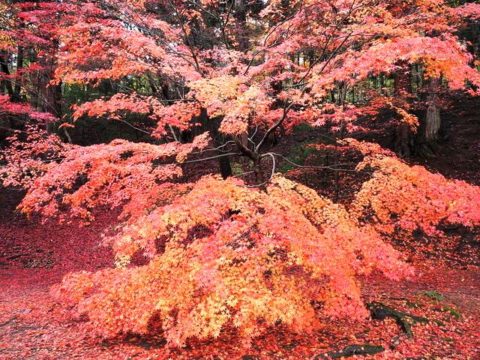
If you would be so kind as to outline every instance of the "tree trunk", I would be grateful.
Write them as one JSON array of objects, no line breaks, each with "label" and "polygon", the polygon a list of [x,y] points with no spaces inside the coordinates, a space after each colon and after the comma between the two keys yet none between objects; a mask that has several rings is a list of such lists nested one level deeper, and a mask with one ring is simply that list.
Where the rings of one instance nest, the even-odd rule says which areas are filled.
[{"label": "tree trunk", "polygon": [[[12,128],[12,120],[5,116],[0,117],[0,140],[2,140],[11,134],[9,129]],[[0,54],[0,72],[4,73],[7,78],[10,74],[7,60],[8,56],[6,53],[2,52]],[[13,88],[10,79],[6,79],[1,81],[1,87],[0,91],[5,92],[9,95],[10,99],[13,97]]]},{"label": "tree trunk", "polygon": [[427,143],[431,143],[437,141],[441,124],[440,110],[436,104],[432,102],[428,107],[426,115],[425,124],[425,139]]},{"label": "tree trunk", "polygon": [[248,50],[250,46],[249,37],[248,39],[246,22],[247,16],[247,10],[246,5],[244,0],[234,0],[234,15],[236,22],[236,34],[239,50],[243,52]]},{"label": "tree trunk", "polygon": [[397,127],[395,133],[395,145],[394,143],[395,152],[402,157],[408,157],[411,155],[411,151],[410,147],[411,143],[411,131],[409,125],[402,122]]},{"label": "tree trunk", "polygon": [[[219,119],[211,119],[208,115],[206,109],[202,109],[200,117],[201,117],[200,122],[209,130],[214,142],[214,147],[219,147],[224,143],[221,135],[218,130],[219,126]],[[222,178],[226,179],[232,176],[233,172],[231,166],[230,158],[226,156],[223,156],[218,158],[219,167]],[[221,151],[217,151],[215,155],[222,155]]]},{"label": "tree trunk", "polygon": [[439,133],[441,126],[441,121],[440,110],[438,106],[438,93],[440,86],[440,79],[432,79],[429,88],[428,103],[428,107],[426,112],[425,123],[425,127],[424,138],[427,143],[431,143],[437,141]]},{"label": "tree trunk", "polygon": [[[7,76],[11,75],[10,74],[10,73],[8,65],[8,56],[5,52],[1,52],[0,55],[0,70]],[[2,81],[2,87],[6,89],[7,92],[10,97],[13,97],[13,89],[12,84],[10,79],[7,79]]]},{"label": "tree trunk", "polygon": [[441,79],[431,79],[428,89],[427,103],[427,107],[424,118],[422,119],[418,134],[416,138],[416,144],[415,149],[417,154],[421,156],[430,157],[435,156],[437,145],[437,141],[439,140],[439,136],[442,123],[440,109],[438,105],[438,93],[441,83]]},{"label": "tree trunk", "polygon": [[17,65],[16,74],[15,85],[12,97],[12,101],[17,101],[17,102],[21,100],[21,94],[22,76],[21,72],[23,68],[24,56],[24,48],[21,46],[18,47],[17,58]]},{"label": "tree trunk", "polygon": [[[411,147],[413,143],[413,138],[412,133],[408,124],[401,122],[395,130],[394,141],[394,148],[396,153],[403,157],[409,157],[411,154]],[[412,89],[411,84],[410,72],[405,70],[409,65],[404,63],[399,72],[395,73],[394,78],[394,95],[397,97],[402,97],[406,95],[411,94]]]},{"label": "tree trunk", "polygon": [[265,182],[261,165],[261,158],[259,157],[253,161],[254,170],[255,176],[255,180],[258,185],[262,190],[266,190]]},{"label": "tree trunk", "polygon": [[226,179],[232,176],[233,174],[229,157],[221,157],[220,159],[219,157],[219,162],[220,172],[223,179]]}]

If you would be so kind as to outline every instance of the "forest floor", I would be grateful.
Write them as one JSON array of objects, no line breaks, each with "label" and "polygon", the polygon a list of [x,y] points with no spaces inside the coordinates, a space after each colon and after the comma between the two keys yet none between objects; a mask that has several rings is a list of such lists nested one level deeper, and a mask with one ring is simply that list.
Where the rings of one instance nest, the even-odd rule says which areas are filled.
[{"label": "forest floor", "polygon": [[[351,345],[382,346],[382,351],[377,354],[358,358],[387,359],[480,359],[480,239],[478,234],[458,234],[442,240],[422,238],[413,243],[398,239],[394,245],[402,250],[416,269],[417,276],[409,281],[393,282],[377,274],[361,279],[364,299],[367,303],[378,302],[401,312],[422,318],[403,317],[407,324],[392,318],[369,320],[363,323],[333,322],[314,334],[293,334],[279,327],[253,341],[250,348],[243,348],[232,332],[227,332],[213,342],[191,342],[183,349],[168,349],[161,338],[156,339],[131,336],[127,338],[105,341],[88,332],[88,322],[72,319],[68,312],[53,301],[49,294],[50,287],[71,271],[100,269],[112,265],[112,255],[109,249],[99,246],[100,233],[115,222],[115,213],[105,212],[93,225],[82,227],[72,224],[39,223],[37,219],[26,219],[13,211],[22,194],[0,189],[0,359],[286,359],[318,359],[339,358],[358,348]],[[449,140],[449,145],[441,148],[438,156],[422,163],[448,177],[464,179],[479,185],[480,163],[480,129],[475,109],[468,108],[462,113],[451,112],[447,125],[464,135]],[[329,175],[312,177],[294,173],[291,175],[318,189],[335,181],[337,188],[329,186],[336,194],[329,194],[341,202],[348,200],[349,194],[356,185],[348,176],[338,179]],[[315,155],[304,148],[298,151],[296,161],[315,161]],[[302,134],[294,142],[305,144],[314,134]],[[411,324],[412,336],[406,333]],[[350,192],[338,190],[339,185]]]}]

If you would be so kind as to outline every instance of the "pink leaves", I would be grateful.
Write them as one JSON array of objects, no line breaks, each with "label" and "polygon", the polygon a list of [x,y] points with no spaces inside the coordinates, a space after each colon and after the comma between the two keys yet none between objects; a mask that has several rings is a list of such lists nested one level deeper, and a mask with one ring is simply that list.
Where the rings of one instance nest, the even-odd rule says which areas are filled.
[{"label": "pink leaves", "polygon": [[[418,229],[429,235],[440,234],[436,227],[442,223],[453,224],[461,224],[467,226],[476,226],[480,224],[480,214],[476,205],[480,200],[480,188],[458,180],[449,180],[439,174],[431,173],[421,166],[409,166],[395,157],[373,152],[367,156],[357,169],[369,167],[375,170],[370,181],[364,183],[353,204],[353,212],[360,218],[373,216],[373,224],[380,231],[391,234],[398,229],[404,230],[410,233]],[[365,146],[360,143],[360,147]]]},{"label": "pink leaves", "polygon": [[0,115],[7,116],[25,116],[34,120],[44,123],[53,122],[57,120],[55,116],[49,113],[36,111],[35,109],[28,104],[22,103],[15,103],[10,101],[9,96],[5,95],[0,95]]},{"label": "pink leaves", "polygon": [[65,152],[71,149],[71,145],[65,144],[55,135],[50,135],[36,126],[27,126],[23,133],[19,132],[7,139],[9,143],[9,147],[2,151],[0,157],[5,164],[0,169],[0,178],[4,186],[8,186],[28,188],[32,186],[35,180],[49,170],[51,163],[56,163],[63,159]]},{"label": "pink leaves", "polygon": [[194,121],[196,119],[201,115],[201,107],[197,102],[191,101],[186,102],[177,102],[169,106],[156,106],[152,115],[151,118],[157,121],[157,127],[153,134],[155,136],[160,137],[165,135],[168,126],[173,126],[181,130],[185,130],[196,125]]},{"label": "pink leaves", "polygon": [[452,11],[455,15],[476,20],[480,19],[480,4],[474,3],[467,3],[463,5],[452,9]]},{"label": "pink leaves", "polygon": [[123,216],[144,213],[145,207],[159,200],[157,196],[164,196],[164,189],[160,189],[161,184],[182,176],[182,168],[171,160],[176,157],[178,162],[183,162],[189,153],[197,149],[201,149],[208,145],[209,141],[208,133],[200,135],[192,144],[169,143],[164,145],[136,144],[121,140],[116,140],[109,144],[104,144],[87,147],[76,147],[64,153],[65,159],[60,165],[50,166],[46,174],[38,178],[35,182],[35,186],[31,188],[20,207],[26,213],[38,212],[49,217],[57,216],[64,220],[71,216],[91,220],[93,216],[91,211],[96,207],[107,205],[113,208],[127,205],[128,212]]},{"label": "pink leaves", "polygon": [[150,96],[143,96],[134,93],[130,94],[117,94],[108,99],[100,99],[73,106],[73,118],[77,121],[80,117],[85,116],[96,118],[100,118],[104,117],[111,120],[125,121],[126,116],[133,114],[142,115],[147,119],[151,119],[157,123],[152,135],[160,138],[166,135],[172,126],[183,131],[197,124],[193,120],[200,116],[200,108],[197,102],[178,102],[170,106],[164,106],[156,97]]},{"label": "pink leaves", "polygon": [[[312,80],[313,90],[321,95],[337,81],[344,81],[349,84],[353,84],[365,79],[371,74],[390,73],[397,69],[397,63],[404,61],[411,63],[421,62],[425,64],[428,77],[437,78],[443,75],[448,80],[451,89],[461,89],[465,88],[467,80],[473,83],[480,83],[480,75],[476,70],[470,67],[470,57],[459,44],[456,39],[450,37],[442,38],[419,37],[395,38],[393,41],[380,42],[357,52],[346,53],[339,58],[337,63],[333,62],[328,66],[326,74],[317,77],[313,75]],[[316,68],[322,68],[324,64],[319,64]]]},{"label": "pink leaves", "polygon": [[148,115],[152,113],[154,107],[158,107],[160,104],[157,100],[151,97],[142,97],[135,94],[128,95],[126,94],[116,94],[107,100],[101,99],[79,105],[75,105],[72,107],[74,111],[73,115],[73,119],[76,120],[85,115],[89,117],[107,117],[111,119],[122,119],[126,114],[131,113],[135,114]]}]

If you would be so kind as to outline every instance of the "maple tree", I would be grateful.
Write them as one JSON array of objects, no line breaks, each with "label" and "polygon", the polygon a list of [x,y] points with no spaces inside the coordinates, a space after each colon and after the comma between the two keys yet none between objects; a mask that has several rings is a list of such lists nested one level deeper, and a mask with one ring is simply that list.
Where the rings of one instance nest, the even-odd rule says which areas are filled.
[{"label": "maple tree", "polygon": [[[54,290],[59,299],[71,305],[78,305],[78,312],[87,314],[97,329],[103,334],[112,335],[129,332],[144,333],[150,332],[157,315],[169,342],[173,345],[183,345],[188,338],[195,337],[200,338],[217,337],[224,326],[231,321],[245,339],[258,335],[262,327],[272,326],[280,321],[295,330],[309,332],[320,326],[315,304],[321,308],[323,315],[361,319],[367,315],[354,276],[367,274],[377,268],[394,279],[412,274],[411,268],[400,261],[396,252],[382,241],[372,229],[359,227],[343,208],[317,195],[313,190],[280,177],[273,181],[266,193],[250,190],[232,180],[224,181],[208,177],[196,183],[188,194],[163,207],[159,207],[126,227],[113,241],[119,269],[92,273],[78,273],[67,277],[59,288]],[[125,266],[140,248],[152,260],[145,266],[129,268]],[[169,240],[162,245],[162,238]]]},{"label": "maple tree", "polygon": [[[294,1],[290,3],[290,17],[282,2],[271,1],[261,12],[247,11],[247,1],[240,11],[233,1],[229,10],[222,7],[220,2],[164,2],[154,8],[143,2],[105,3],[90,4],[81,11],[83,21],[78,21],[62,30],[63,49],[56,74],[63,82],[98,85],[107,79],[120,81],[129,75],[138,78],[148,86],[133,86],[128,95],[115,95],[110,99],[84,103],[76,110],[75,119],[85,115],[96,117],[115,115],[105,111],[107,107],[133,113],[144,107],[142,113],[159,120],[158,135],[165,135],[166,122],[173,132],[201,125],[198,120],[221,119],[218,132],[234,138],[239,151],[259,166],[268,138],[281,128],[287,131],[303,121],[322,125],[324,112],[341,114],[329,118],[345,126],[355,120],[363,110],[352,105],[347,116],[341,115],[347,91],[370,76],[395,73],[404,65],[422,63],[425,78],[437,79],[441,76],[451,89],[473,89],[480,83],[478,72],[471,66],[472,58],[454,34],[465,18],[474,18],[478,7],[472,3],[456,9],[438,1],[384,2],[378,5],[376,1],[317,2]],[[245,23],[246,31],[263,35],[252,35],[247,47],[230,28],[238,28],[239,16],[234,15],[243,11],[252,19],[263,19],[258,22]],[[341,94],[335,94],[340,108],[324,110],[324,98],[341,87]],[[294,54],[302,54],[302,64],[291,59]],[[253,132],[257,138],[246,141]],[[109,118],[119,119],[117,115]]]},{"label": "maple tree", "polygon": [[[416,133],[425,121],[411,111],[419,104],[435,113],[436,95],[425,101],[415,101],[397,76],[393,95],[367,88],[363,102],[346,96],[375,77],[400,75],[412,66],[422,66],[422,80],[430,84],[431,93],[440,88],[474,96],[479,94],[480,74],[475,67],[474,58],[457,34],[459,28],[480,18],[480,5],[471,3],[457,8],[438,0],[378,1],[374,0],[168,1],[85,1],[0,3],[1,116],[23,121],[19,129],[7,124],[9,146],[2,153],[2,185],[27,188],[27,193],[17,209],[28,215],[39,214],[47,219],[95,221],[95,208],[122,209],[114,230],[105,232],[103,242],[114,250],[115,267],[95,272],[78,272],[67,275],[51,292],[57,300],[72,307],[79,316],[87,315],[95,330],[104,336],[163,333],[171,346],[182,346],[190,339],[217,338],[227,327],[234,327],[247,343],[259,333],[280,323],[297,332],[313,333],[332,318],[365,319],[369,314],[362,300],[359,278],[377,270],[393,280],[412,277],[414,270],[387,241],[397,231],[438,235],[443,224],[480,225],[480,188],[458,180],[450,180],[421,166],[412,166],[376,144],[344,139],[339,143],[364,155],[356,169],[358,173],[372,172],[348,205],[341,205],[317,194],[315,190],[277,174],[277,165],[286,155],[273,150],[276,138],[286,138],[300,124],[327,128],[341,139],[347,133],[370,132],[360,120],[375,119],[385,109],[393,114],[390,124]],[[81,120],[121,122],[145,137],[135,143],[121,138],[88,146],[63,143],[50,124],[55,122],[69,140]],[[223,160],[221,175],[197,176],[195,165],[212,160]],[[234,178],[228,159],[244,158],[255,177]],[[317,167],[337,171],[344,168]]]}]

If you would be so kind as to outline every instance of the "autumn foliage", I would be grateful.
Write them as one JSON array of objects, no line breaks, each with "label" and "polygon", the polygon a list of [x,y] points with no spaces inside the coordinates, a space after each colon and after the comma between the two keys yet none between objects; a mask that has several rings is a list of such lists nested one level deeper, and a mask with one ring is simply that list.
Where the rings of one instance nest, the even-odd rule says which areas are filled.
[{"label": "autumn foliage", "polygon": [[[258,335],[261,329],[281,322],[296,331],[309,332],[321,326],[321,318],[326,316],[359,319],[366,317],[367,313],[362,303],[356,277],[378,269],[388,276],[397,279],[412,274],[412,269],[401,261],[397,252],[381,241],[378,235],[369,227],[360,228],[342,207],[318,195],[312,190],[281,177],[276,178],[265,192],[249,190],[239,181],[224,181],[209,176],[196,183],[188,194],[163,207],[158,208],[127,227],[113,242],[119,269],[111,269],[92,274],[84,272],[68,276],[54,293],[61,300],[75,306],[79,314],[86,314],[101,333],[108,335],[131,332],[140,333],[162,330],[171,345],[182,345],[190,337],[202,338],[217,337],[226,325],[233,325],[245,339]],[[152,260],[147,265],[132,268],[126,265],[137,251],[141,251]],[[151,326],[159,317],[160,329]]]},{"label": "autumn foliage", "polygon": [[[293,332],[311,334],[336,318],[360,322],[370,317],[361,294],[360,279],[375,272],[395,281],[415,276],[414,267],[389,243],[399,232],[412,241],[416,232],[440,239],[443,225],[480,226],[480,188],[433,172],[373,143],[352,139],[373,135],[370,125],[402,131],[407,140],[420,135],[426,125],[419,110],[436,109],[442,95],[454,93],[458,96],[479,96],[480,74],[469,46],[459,35],[459,29],[480,19],[480,4],[452,7],[450,2],[438,0],[222,1],[85,1],[0,3],[0,114],[6,140],[0,156],[2,186],[27,190],[17,209],[24,214],[68,223],[77,219],[85,226],[95,221],[96,211],[120,211],[115,225],[98,235],[100,244],[113,248],[113,266],[96,272],[70,272],[50,293],[80,319],[87,319],[95,333],[108,338],[132,333],[164,335],[169,346],[182,346],[192,339],[209,340],[233,328],[247,344],[266,330],[282,325]],[[307,126],[308,132],[321,128],[331,148],[345,147],[358,155],[354,163],[310,166],[321,172],[353,173],[363,180],[351,192],[351,202],[341,204],[278,172],[282,161],[301,169],[308,167],[291,160],[278,143],[294,134],[299,125]],[[416,90],[400,81],[414,67],[421,69]],[[111,142],[88,126],[118,131]],[[388,85],[371,86],[378,79],[391,81]],[[385,122],[375,122],[384,113],[390,114]]]},{"label": "autumn foliage", "polygon": [[363,184],[352,205],[352,214],[361,219],[368,219],[373,222],[378,230],[384,233],[391,234],[400,229],[410,233],[420,230],[429,235],[437,235],[441,233],[438,229],[439,225],[462,225],[471,227],[480,225],[480,210],[477,204],[480,197],[480,188],[458,180],[449,180],[440,174],[434,174],[421,166],[410,166],[394,156],[375,153],[369,153],[357,167],[358,171],[368,168],[373,170],[371,179]]},{"label": "autumn foliage", "polygon": [[[78,217],[88,221],[92,219],[91,210],[100,205],[113,207],[124,206],[129,214],[140,211],[144,211],[146,207],[154,205],[157,198],[162,192],[165,183],[181,176],[182,172],[180,165],[189,153],[196,149],[201,149],[208,145],[208,133],[199,136],[191,143],[187,144],[169,143],[162,146],[116,140],[109,144],[94,145],[89,147],[74,147],[64,154],[64,158],[60,166],[55,163],[51,163],[44,176],[38,178],[19,207],[26,213],[37,212],[46,217]],[[172,158],[176,159],[177,164],[167,162]]]},{"label": "autumn foliage", "polygon": [[17,132],[7,138],[8,147],[1,152],[0,159],[4,165],[0,168],[0,179],[4,186],[30,188],[36,180],[47,172],[49,168],[56,165],[64,159],[64,155],[72,146],[61,141],[59,137],[53,134],[50,135],[43,131],[39,131],[38,125],[29,125],[24,132]]}]

